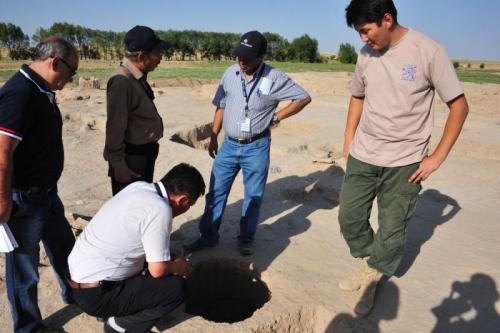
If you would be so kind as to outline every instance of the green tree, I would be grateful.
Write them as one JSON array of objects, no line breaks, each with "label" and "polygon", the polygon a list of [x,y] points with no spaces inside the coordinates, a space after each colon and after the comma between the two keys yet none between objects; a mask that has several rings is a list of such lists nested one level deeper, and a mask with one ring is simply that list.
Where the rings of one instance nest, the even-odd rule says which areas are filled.
[{"label": "green tree", "polygon": [[357,54],[355,49],[354,46],[348,43],[341,43],[339,49],[338,53],[337,58],[341,63],[354,64],[357,62]]},{"label": "green tree", "polygon": [[268,42],[268,45],[266,55],[266,59],[278,61],[283,61],[287,60],[287,56],[288,50],[290,44],[287,39],[278,34],[269,32],[262,33]]},{"label": "green tree", "polygon": [[0,47],[7,48],[9,53],[9,57],[14,60],[23,59],[27,59],[31,57],[31,51],[29,48],[29,36],[25,34],[20,27],[11,23],[6,23],[0,22]]},{"label": "green tree", "polygon": [[288,59],[303,62],[311,62],[309,63],[318,62],[322,62],[318,50],[318,44],[317,40],[306,34],[293,40],[290,45],[288,55],[289,55]]}]

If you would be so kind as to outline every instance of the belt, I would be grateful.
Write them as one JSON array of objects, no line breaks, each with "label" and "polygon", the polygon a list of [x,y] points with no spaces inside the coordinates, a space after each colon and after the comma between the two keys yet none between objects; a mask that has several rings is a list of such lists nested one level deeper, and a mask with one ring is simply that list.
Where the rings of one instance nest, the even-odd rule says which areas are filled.
[{"label": "belt", "polygon": [[74,289],[81,289],[96,288],[100,286],[101,284],[100,282],[90,283],[78,283],[69,279],[66,279],[67,282],[70,287]]},{"label": "belt", "polygon": [[55,185],[48,188],[35,186],[24,188],[13,188],[13,191],[16,191],[23,194],[32,194],[43,193],[47,193],[51,191],[57,187]]},{"label": "belt", "polygon": [[269,130],[267,129],[262,132],[252,137],[246,138],[235,138],[228,136],[226,137],[230,140],[236,142],[240,144],[248,144],[257,140],[269,134]]}]

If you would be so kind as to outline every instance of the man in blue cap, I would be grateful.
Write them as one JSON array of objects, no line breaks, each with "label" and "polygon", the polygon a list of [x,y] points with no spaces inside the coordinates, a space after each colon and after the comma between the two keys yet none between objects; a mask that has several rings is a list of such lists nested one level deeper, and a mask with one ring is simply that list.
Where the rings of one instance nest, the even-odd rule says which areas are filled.
[{"label": "man in blue cap", "polygon": [[[254,237],[256,230],[269,167],[271,134],[270,128],[277,125],[280,121],[301,111],[312,100],[307,92],[283,72],[264,63],[263,59],[267,46],[266,38],[259,31],[251,31],[242,35],[235,52],[239,63],[231,66],[225,71],[212,103],[216,106],[210,142],[208,149],[210,157],[215,158],[211,174],[209,192],[206,196],[206,207],[199,225],[200,237],[192,243],[184,246],[187,251],[194,251],[217,245],[219,238],[219,228],[232,184],[240,169],[242,170],[245,190],[242,211],[240,221],[239,248],[241,255],[250,255],[254,253]],[[219,150],[218,135],[223,127],[226,136]],[[292,101],[287,106],[276,112],[278,103],[284,100]]]},{"label": "man in blue cap", "polygon": [[129,184],[137,180],[152,182],[154,170],[154,166],[159,150],[158,140],[163,136],[163,123],[154,103],[154,94],[147,80],[147,74],[155,69],[160,62],[162,54],[168,47],[168,43],[160,39],[151,28],[143,26],[136,26],[126,33],[124,41],[126,49],[124,57],[114,76],[109,79],[107,86],[107,118],[104,157],[109,164],[109,175],[111,179],[113,196]]}]

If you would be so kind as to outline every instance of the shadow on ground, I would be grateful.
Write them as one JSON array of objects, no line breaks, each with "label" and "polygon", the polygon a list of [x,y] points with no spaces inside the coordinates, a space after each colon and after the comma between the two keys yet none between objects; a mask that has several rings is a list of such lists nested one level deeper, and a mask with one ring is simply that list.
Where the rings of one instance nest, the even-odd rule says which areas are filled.
[{"label": "shadow on ground", "polygon": [[407,229],[407,238],[403,258],[394,276],[400,277],[406,274],[415,261],[420,252],[423,245],[431,239],[437,227],[449,221],[462,209],[456,200],[442,193],[435,189],[426,189],[419,197],[418,203],[415,214],[409,223]]},{"label": "shadow on ground", "polygon": [[341,313],[334,317],[326,329],[325,333],[347,333],[356,332],[377,333],[381,332],[380,327],[380,323],[383,321],[388,321],[396,319],[398,314],[400,294],[397,286],[392,281],[388,281],[378,286],[374,307],[369,316],[363,318],[346,313]]}]

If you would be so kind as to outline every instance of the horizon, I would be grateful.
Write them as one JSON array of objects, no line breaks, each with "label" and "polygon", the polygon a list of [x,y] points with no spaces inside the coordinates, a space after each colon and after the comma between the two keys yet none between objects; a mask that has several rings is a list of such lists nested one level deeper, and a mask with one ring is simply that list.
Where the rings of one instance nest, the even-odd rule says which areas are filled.
[{"label": "horizon", "polygon": [[[305,34],[318,41],[318,51],[337,53],[340,43],[350,43],[359,51],[363,45],[356,31],[348,27],[345,22],[345,7],[349,4],[349,0],[335,1],[321,0],[315,1],[314,5],[304,0],[277,1],[273,3],[267,3],[263,0],[254,0],[255,9],[245,17],[234,1],[222,0],[212,3],[195,0],[189,2],[171,4],[161,1],[151,1],[145,6],[134,6],[131,0],[123,0],[118,7],[115,3],[90,0],[74,3],[62,0],[49,0],[42,2],[31,0],[8,3],[4,0],[0,0],[0,21],[17,25],[31,38],[38,28],[49,28],[54,22],[64,22],[92,29],[116,31],[126,31],[137,24],[149,26],[156,30],[192,30],[206,32],[225,32],[241,34],[254,29],[264,32],[278,33],[290,41]],[[424,33],[445,46],[450,58],[460,60],[500,61],[500,36],[493,13],[500,12],[500,2],[489,0],[480,0],[474,3],[464,0],[446,0],[434,1],[430,0],[412,1],[394,0],[398,12],[398,20],[401,25]]]}]

